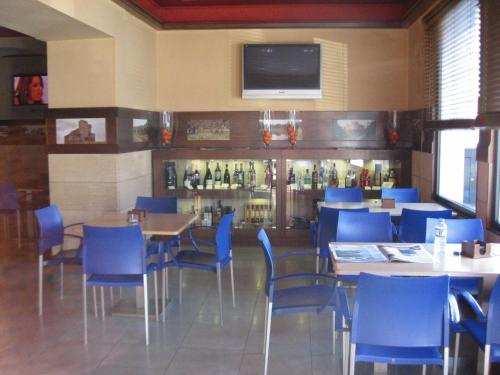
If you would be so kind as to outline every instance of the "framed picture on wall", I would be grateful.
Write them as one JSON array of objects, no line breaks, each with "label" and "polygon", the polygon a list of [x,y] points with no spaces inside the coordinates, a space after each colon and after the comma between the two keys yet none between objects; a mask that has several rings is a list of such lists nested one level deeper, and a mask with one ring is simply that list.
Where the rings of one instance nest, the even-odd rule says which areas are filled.
[{"label": "framed picture on wall", "polygon": [[187,140],[191,141],[204,140],[202,141],[211,140],[220,140],[227,141],[231,139],[230,134],[230,120],[189,120],[187,123]]},{"label": "framed picture on wall", "polygon": [[134,118],[133,121],[133,142],[136,143],[140,143],[149,142],[149,138],[150,128],[148,119],[140,119]]},{"label": "framed picture on wall", "polygon": [[333,120],[332,127],[332,132],[333,140],[338,141],[372,141],[376,140],[376,125],[375,120],[340,119],[342,120]]},{"label": "framed picture on wall", "polygon": [[65,119],[56,119],[56,144],[102,144],[106,143],[106,118],[88,118],[72,119],[67,118]]}]

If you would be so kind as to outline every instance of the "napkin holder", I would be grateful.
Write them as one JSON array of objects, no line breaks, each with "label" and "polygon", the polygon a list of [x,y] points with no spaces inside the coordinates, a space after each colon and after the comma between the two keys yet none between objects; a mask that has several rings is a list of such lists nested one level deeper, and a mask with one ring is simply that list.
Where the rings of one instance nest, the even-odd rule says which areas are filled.
[{"label": "napkin holder", "polygon": [[128,210],[127,215],[128,221],[131,222],[131,216],[132,218],[135,214],[139,221],[145,220],[144,219],[146,216],[146,210],[142,209],[134,209],[129,211]]},{"label": "napkin holder", "polygon": [[382,201],[382,208],[389,208],[387,209],[395,208],[395,199],[389,198],[383,198]]},{"label": "napkin holder", "polygon": [[462,256],[475,259],[480,258],[484,258],[491,257],[491,244],[486,244],[486,242],[478,240],[474,240],[473,242],[464,241],[462,241],[461,254]]}]

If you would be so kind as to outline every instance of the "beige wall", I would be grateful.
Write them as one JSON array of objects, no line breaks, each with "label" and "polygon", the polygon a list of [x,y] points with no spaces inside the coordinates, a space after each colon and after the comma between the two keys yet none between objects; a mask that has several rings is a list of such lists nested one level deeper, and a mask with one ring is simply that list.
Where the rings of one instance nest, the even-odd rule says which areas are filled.
[{"label": "beige wall", "polygon": [[[162,31],[158,33],[158,69],[157,106],[159,110],[188,111],[229,110],[257,110],[262,108],[281,109],[297,108],[303,110],[406,110],[408,103],[408,43],[407,30],[401,29],[277,29],[241,30]],[[320,100],[241,100],[241,45],[245,43],[321,43],[323,56],[323,82],[324,98]]]},{"label": "beige wall", "polygon": [[[40,2],[74,19],[84,23],[110,36],[109,39],[64,40],[65,29],[60,30],[60,37],[48,42],[48,67],[53,85],[49,91],[50,106],[55,108],[76,107],[95,107],[114,106],[150,110],[155,110],[156,82],[156,31],[111,1],[95,0],[37,0]],[[83,86],[75,86],[75,81]]]},{"label": "beige wall", "polygon": [[422,21],[418,20],[408,28],[408,98],[408,110],[415,110],[425,108],[424,93],[424,73],[425,61],[424,57],[425,39],[424,27]]}]

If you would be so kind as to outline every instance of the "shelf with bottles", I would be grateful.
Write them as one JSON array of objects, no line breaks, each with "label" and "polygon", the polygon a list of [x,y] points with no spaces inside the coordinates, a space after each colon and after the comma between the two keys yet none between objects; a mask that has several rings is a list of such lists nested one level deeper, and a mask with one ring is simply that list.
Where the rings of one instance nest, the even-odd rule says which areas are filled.
[{"label": "shelf with bottles", "polygon": [[200,224],[213,225],[217,223],[216,218],[220,216],[220,212],[235,211],[235,217],[233,221],[235,228],[275,227],[276,195],[276,160],[230,159],[198,160],[184,159],[162,160],[162,168],[163,176],[161,189],[158,195],[167,196],[176,196],[178,200],[178,210],[183,213],[198,213],[200,217]]},{"label": "shelf with bottles", "polygon": [[324,190],[328,187],[336,187],[340,188],[361,186],[364,190],[364,199],[373,199],[380,198],[381,186],[398,186],[402,162],[398,160],[337,160],[286,160],[287,180],[286,211],[286,219],[285,223],[286,229],[307,229],[311,220],[315,220],[317,215],[317,202],[324,200]]}]

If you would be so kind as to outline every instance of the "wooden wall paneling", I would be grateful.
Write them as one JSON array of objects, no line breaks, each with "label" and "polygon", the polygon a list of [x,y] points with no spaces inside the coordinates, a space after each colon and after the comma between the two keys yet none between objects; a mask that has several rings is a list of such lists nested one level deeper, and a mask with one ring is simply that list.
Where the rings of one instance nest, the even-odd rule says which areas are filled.
[{"label": "wooden wall paneling", "polygon": [[489,163],[493,163],[494,157],[494,148],[492,140],[493,140],[493,134],[494,130],[489,128],[484,128],[480,130],[479,140],[476,151],[476,160],[479,161]]}]

